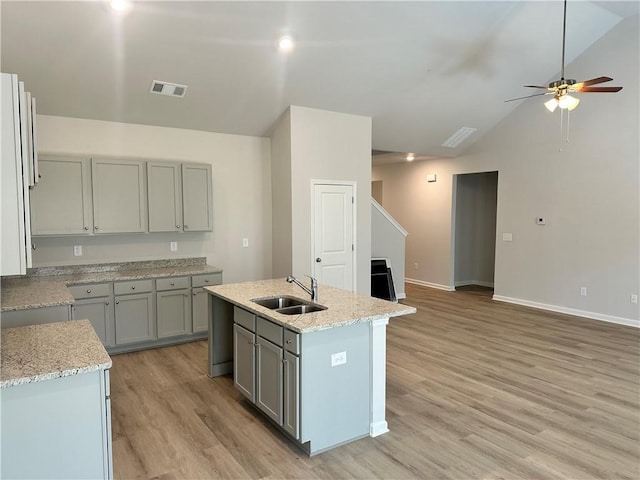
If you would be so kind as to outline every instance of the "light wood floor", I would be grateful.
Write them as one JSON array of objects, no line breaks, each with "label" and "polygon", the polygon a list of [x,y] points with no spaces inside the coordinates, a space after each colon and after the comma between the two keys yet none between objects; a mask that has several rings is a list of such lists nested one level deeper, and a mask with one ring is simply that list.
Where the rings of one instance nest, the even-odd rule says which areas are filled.
[{"label": "light wood floor", "polygon": [[113,357],[112,376],[113,459],[116,478],[194,479],[199,478],[281,478],[564,479],[640,479],[640,333],[638,329],[530,309],[492,301],[490,290],[472,287],[452,293],[408,285],[406,303],[418,308],[416,315],[392,319],[388,328],[387,393],[387,418],[391,432],[376,438],[366,438],[309,459],[244,401],[229,377],[208,378],[206,341]]}]

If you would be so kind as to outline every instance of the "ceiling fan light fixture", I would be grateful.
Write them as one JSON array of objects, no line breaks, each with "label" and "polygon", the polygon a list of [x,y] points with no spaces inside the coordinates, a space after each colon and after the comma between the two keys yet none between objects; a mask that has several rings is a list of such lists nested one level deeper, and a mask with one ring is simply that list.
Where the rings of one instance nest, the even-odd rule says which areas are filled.
[{"label": "ceiling fan light fixture", "polygon": [[558,106],[562,109],[567,109],[570,111],[576,108],[581,100],[566,94],[562,96],[561,96],[559,100],[558,101]]},{"label": "ceiling fan light fixture", "polygon": [[557,108],[559,104],[558,100],[555,97],[550,100],[544,103],[544,105],[550,112],[554,112],[556,108]]}]

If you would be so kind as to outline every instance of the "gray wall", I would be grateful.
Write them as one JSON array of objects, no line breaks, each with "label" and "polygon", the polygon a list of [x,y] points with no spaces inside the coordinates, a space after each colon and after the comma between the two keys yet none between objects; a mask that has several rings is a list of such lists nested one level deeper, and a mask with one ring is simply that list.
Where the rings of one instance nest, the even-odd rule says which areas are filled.
[{"label": "gray wall", "polygon": [[[209,264],[224,268],[224,283],[271,278],[271,220],[270,139],[264,138],[221,134],[181,129],[38,115],[39,149],[41,153],[157,160],[186,161],[212,164],[213,173],[214,231],[205,233],[114,235],[78,237],[35,238],[34,266],[95,263],[101,262],[200,256],[206,256]],[[73,245],[82,245],[84,256],[73,257]],[[169,241],[178,241],[178,252],[170,252]],[[242,238],[249,238],[249,248],[242,248]]]},{"label": "gray wall", "polygon": [[496,240],[496,221],[498,172],[486,172],[486,173],[454,175],[455,198],[454,213],[455,218],[454,281],[455,286],[467,285],[472,284],[493,287],[494,283],[495,250]]},{"label": "gray wall", "polygon": [[[371,118],[295,106],[290,106],[288,118],[284,115],[276,126],[274,133],[278,145],[286,145],[287,134],[291,145],[289,156],[282,148],[273,149],[272,187],[274,191],[274,201],[285,209],[291,208],[291,272],[296,275],[311,275],[311,180],[338,181],[352,181],[356,183],[356,291],[370,295],[371,223],[370,201],[371,191]],[[278,239],[279,256],[289,247],[283,238],[282,245]],[[285,198],[288,188],[291,193],[288,206]],[[274,204],[274,219],[280,214]],[[290,176],[287,176],[286,166],[290,162]],[[274,232],[281,238],[275,227]]]},{"label": "gray wall", "polygon": [[[407,276],[427,284],[449,288],[453,285],[452,240],[452,190],[454,174],[499,170],[495,295],[522,303],[626,323],[640,324],[638,305],[630,302],[630,294],[638,294],[640,287],[640,170],[638,86],[640,82],[639,65],[638,16],[625,19],[566,68],[572,78],[586,79],[609,73],[625,89],[615,94],[583,94],[578,108],[571,113],[570,143],[561,142],[559,111],[550,114],[536,98],[525,101],[501,123],[472,146],[467,155],[454,159],[440,159],[374,168],[372,180],[383,180],[385,208],[410,232],[407,238],[407,267],[419,263],[419,270],[407,269]],[[547,216],[547,225],[543,227],[534,224],[537,215]],[[437,183],[426,183],[427,173],[438,173]],[[502,233],[513,233],[513,242],[502,242]],[[588,297],[578,295],[581,286],[588,287]]]},{"label": "gray wall", "polygon": [[372,233],[371,246],[371,254],[372,258],[384,258],[388,259],[392,271],[394,288],[398,299],[406,298],[405,289],[405,247],[406,237],[404,233],[400,230],[381,212],[376,204],[372,200],[371,211],[371,229]]}]

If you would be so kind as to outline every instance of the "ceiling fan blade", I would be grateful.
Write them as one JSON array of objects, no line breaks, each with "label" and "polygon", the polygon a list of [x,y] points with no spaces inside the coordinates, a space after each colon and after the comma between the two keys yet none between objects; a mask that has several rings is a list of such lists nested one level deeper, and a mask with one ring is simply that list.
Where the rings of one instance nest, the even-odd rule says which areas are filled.
[{"label": "ceiling fan blade", "polygon": [[549,87],[544,86],[528,85],[524,85],[525,88],[535,88],[542,89],[546,89]]},{"label": "ceiling fan blade", "polygon": [[592,79],[577,83],[573,85],[573,89],[579,90],[584,87],[597,84],[606,82],[611,81],[614,79],[609,77],[603,76]]},{"label": "ceiling fan blade", "polygon": [[548,95],[554,93],[552,92],[543,92],[545,93],[540,93],[526,96],[505,100],[505,103],[513,101],[525,99],[538,96]]},{"label": "ceiling fan blade", "polygon": [[576,91],[579,93],[587,93],[591,92],[595,93],[604,92],[610,92],[614,93],[619,91],[624,87],[583,87]]}]

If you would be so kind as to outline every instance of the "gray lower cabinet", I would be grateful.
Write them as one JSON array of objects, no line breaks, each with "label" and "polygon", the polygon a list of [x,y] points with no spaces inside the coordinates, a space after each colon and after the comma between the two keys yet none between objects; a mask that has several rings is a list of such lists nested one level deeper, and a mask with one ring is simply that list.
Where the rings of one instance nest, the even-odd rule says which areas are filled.
[{"label": "gray lower cabinet", "polygon": [[282,425],[285,431],[290,434],[293,438],[300,439],[299,424],[300,393],[299,378],[300,358],[292,353],[285,350],[283,363],[284,367],[283,378],[284,382],[283,389],[283,421]]},{"label": "gray lower cabinet", "polygon": [[263,318],[254,315],[240,308],[234,307],[234,385],[266,415],[296,440],[300,438],[300,360],[299,335]]},{"label": "gray lower cabinet", "polygon": [[201,287],[192,288],[192,327],[193,333],[204,332],[208,331],[209,297],[207,292]]},{"label": "gray lower cabinet", "polygon": [[115,335],[116,345],[147,341],[155,339],[155,323],[153,293],[136,293],[138,294],[121,295],[115,296]]},{"label": "gray lower cabinet", "polygon": [[249,399],[255,403],[255,334],[238,324],[234,324],[234,331],[233,339],[234,347],[234,385]]},{"label": "gray lower cabinet", "polygon": [[73,320],[88,319],[92,325],[98,336],[104,345],[108,347],[115,345],[114,301],[113,294],[113,288],[111,283],[103,283],[101,284],[92,284],[72,286],[69,289],[75,299],[75,303],[72,307],[71,311]]},{"label": "gray lower cabinet", "polygon": [[57,306],[37,308],[2,312],[1,317],[1,324],[2,328],[20,327],[23,326],[50,323],[70,320],[69,305]]},{"label": "gray lower cabinet", "polygon": [[156,282],[156,288],[157,292],[156,299],[157,325],[157,332],[158,338],[172,337],[190,334],[192,330],[190,287],[190,277],[185,276],[183,277],[174,277],[158,279]]}]

